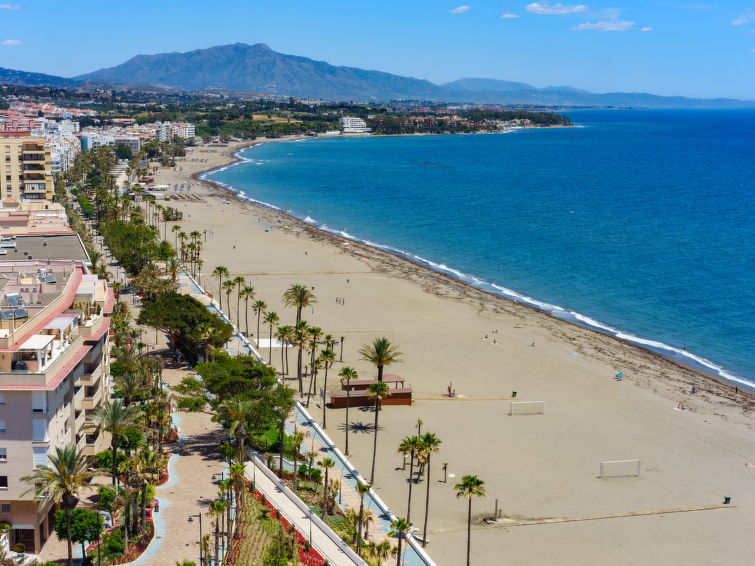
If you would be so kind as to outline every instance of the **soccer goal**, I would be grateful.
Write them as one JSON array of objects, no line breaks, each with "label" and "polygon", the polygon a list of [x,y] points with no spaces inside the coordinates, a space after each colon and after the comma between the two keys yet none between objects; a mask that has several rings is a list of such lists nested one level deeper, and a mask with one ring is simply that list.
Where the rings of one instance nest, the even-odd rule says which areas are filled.
[{"label": "soccer goal", "polygon": [[632,459],[630,460],[606,461],[600,463],[600,467],[599,478],[622,477],[638,477],[640,474],[640,467],[641,463],[639,459]]},{"label": "soccer goal", "polygon": [[531,415],[544,414],[545,406],[545,401],[511,401],[509,416],[520,415]]}]

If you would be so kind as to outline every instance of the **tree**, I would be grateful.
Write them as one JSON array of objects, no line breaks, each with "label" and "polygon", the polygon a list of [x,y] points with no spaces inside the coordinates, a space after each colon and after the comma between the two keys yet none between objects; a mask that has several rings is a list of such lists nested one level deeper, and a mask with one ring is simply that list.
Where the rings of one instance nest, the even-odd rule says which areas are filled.
[{"label": "tree", "polygon": [[246,333],[247,337],[249,336],[248,327],[249,301],[254,299],[256,292],[253,287],[245,284],[239,292],[239,297],[245,301],[245,319]]},{"label": "tree", "polygon": [[413,477],[413,472],[415,457],[421,446],[420,439],[416,435],[403,438],[398,451],[410,454],[410,471],[408,483],[409,483],[408,500],[407,520],[410,520],[411,510],[412,488],[414,482]]},{"label": "tree", "polygon": [[372,463],[370,484],[374,483],[374,476],[377,444],[378,424],[378,418],[380,411],[382,400],[390,396],[390,393],[388,385],[381,382],[370,384],[369,391],[369,395],[370,399],[375,401],[375,415],[374,434],[373,457]]},{"label": "tree", "polygon": [[391,545],[389,541],[384,541],[380,543],[375,543],[374,541],[370,541],[369,545],[369,549],[370,555],[375,558],[377,562],[377,566],[382,566],[383,562],[387,559],[390,554],[391,549]]},{"label": "tree", "polygon": [[[94,510],[78,508],[70,510],[70,528],[71,542],[80,543],[82,546],[82,556],[86,556],[85,542],[97,541],[102,531],[102,519],[99,514]],[[55,515],[55,531],[59,540],[66,540],[68,535],[68,524],[65,510],[58,510]]]},{"label": "tree", "polygon": [[66,525],[66,537],[68,549],[68,566],[73,566],[71,522],[71,511],[75,503],[79,490],[91,480],[91,474],[88,470],[89,463],[87,458],[83,457],[81,451],[72,446],[61,448],[56,446],[54,455],[49,456],[50,465],[38,466],[31,476],[21,477],[22,481],[31,485],[22,495],[32,494],[34,501],[38,502],[41,511],[50,499],[54,504],[61,504],[65,513]]},{"label": "tree", "polygon": [[323,406],[323,417],[322,422],[323,429],[326,428],[326,405],[327,385],[328,369],[335,361],[335,352],[329,348],[324,349],[320,355],[325,371],[324,379],[323,396],[322,402]]},{"label": "tree", "polygon": [[433,433],[426,433],[420,438],[421,448],[426,458],[427,479],[426,480],[426,500],[423,533],[424,537],[422,542],[423,548],[426,544],[427,538],[427,527],[429,511],[429,503],[431,480],[431,467],[430,465],[432,452],[437,452],[442,441]]},{"label": "tree", "polygon": [[259,348],[260,328],[260,318],[267,308],[267,303],[263,300],[258,300],[253,303],[253,311],[257,316],[257,332],[255,341]]},{"label": "tree", "polygon": [[339,362],[340,364],[343,360],[343,345],[345,340],[345,336],[340,336],[339,343],[340,347]]},{"label": "tree", "polygon": [[362,360],[368,361],[377,367],[378,375],[378,381],[382,383],[383,367],[401,361],[400,356],[404,355],[398,349],[398,347],[394,345],[385,337],[375,338],[371,345],[363,345],[359,351]]},{"label": "tree", "polygon": [[293,455],[293,482],[294,492],[298,492],[298,484],[297,467],[299,452],[304,439],[303,435],[295,430],[295,431],[291,438],[291,442],[293,446],[294,450]]},{"label": "tree", "polygon": [[[245,286],[246,282],[245,278],[241,276],[236,276],[233,280],[234,286],[237,290],[237,323],[236,327],[240,329],[240,301],[242,297],[242,291]],[[200,234],[197,232],[198,236]]]},{"label": "tree", "polygon": [[222,288],[226,295],[227,299],[226,303],[228,310],[228,317],[231,321],[231,310],[230,297],[232,293],[235,288],[235,283],[231,280],[227,280],[222,283]]},{"label": "tree", "polygon": [[212,277],[217,277],[219,281],[218,286],[218,295],[220,303],[220,308],[222,312],[222,291],[223,277],[227,277],[230,275],[229,271],[226,266],[216,266],[212,273]]},{"label": "tree", "polygon": [[269,326],[269,354],[268,363],[271,364],[272,360],[272,339],[273,325],[279,321],[279,317],[277,313],[273,311],[269,311],[271,312],[266,313],[264,320]]},{"label": "tree", "polygon": [[398,541],[397,559],[396,566],[401,566],[401,552],[402,542],[413,525],[405,519],[397,518],[390,524],[392,531],[388,534],[391,536],[396,536]]},{"label": "tree", "polygon": [[341,378],[341,383],[346,382],[347,398],[346,410],[345,445],[345,455],[349,456],[349,418],[350,396],[350,381],[353,379],[357,379],[358,375],[357,370],[348,366],[343,367],[339,373],[339,377]]},{"label": "tree", "polygon": [[245,462],[245,450],[244,443],[247,430],[247,424],[251,419],[256,408],[254,402],[250,400],[236,397],[223,401],[218,410],[217,419],[225,423],[231,435],[235,435],[237,445],[239,448],[239,454],[238,461],[241,463]]},{"label": "tree", "polygon": [[293,344],[298,347],[297,368],[297,377],[299,385],[299,395],[303,396],[302,362],[302,357],[303,349],[307,340],[307,332],[308,326],[306,321],[298,321],[295,326],[293,332]]},{"label": "tree", "polygon": [[317,299],[313,291],[300,284],[293,284],[285,291],[282,298],[286,307],[296,307],[296,323],[301,322],[301,317],[302,309],[317,303]]},{"label": "tree", "polygon": [[360,502],[356,548],[357,552],[361,557],[362,537],[362,523],[364,515],[364,496],[369,493],[371,486],[357,481],[356,489],[360,498]]},{"label": "tree", "polygon": [[123,144],[116,145],[115,151],[116,157],[121,160],[130,160],[133,155],[131,148],[127,145]]},{"label": "tree", "polygon": [[120,398],[115,400],[103,402],[93,414],[91,422],[88,426],[90,428],[98,428],[108,432],[111,436],[111,447],[113,459],[112,468],[112,482],[115,486],[117,482],[117,451],[121,437],[135,422],[137,416],[132,407],[125,406]]},{"label": "tree", "polygon": [[327,457],[321,460],[319,464],[325,471],[323,495],[323,501],[322,516],[323,520],[325,522],[327,513],[329,507],[328,494],[328,481],[329,469],[335,466],[335,462],[331,458]]},{"label": "tree", "polygon": [[462,477],[462,481],[453,487],[457,492],[457,498],[466,498],[468,501],[468,519],[467,552],[466,565],[470,566],[471,536],[471,521],[472,497],[484,497],[485,493],[484,482],[475,475],[467,475]]}]

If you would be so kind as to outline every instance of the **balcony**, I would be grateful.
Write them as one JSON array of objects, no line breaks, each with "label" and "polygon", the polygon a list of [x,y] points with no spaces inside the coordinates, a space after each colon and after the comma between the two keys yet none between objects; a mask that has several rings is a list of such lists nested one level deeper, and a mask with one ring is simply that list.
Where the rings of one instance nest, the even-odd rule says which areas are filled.
[{"label": "balcony", "polygon": [[82,390],[87,390],[86,393],[91,393],[91,395],[85,394],[84,398],[82,399],[80,407],[86,410],[92,410],[96,409],[100,402],[102,398],[102,389],[100,388],[83,387]]},{"label": "balcony", "polygon": [[93,456],[100,450],[102,443],[103,436],[98,429],[90,434],[86,434],[84,438],[85,441],[85,445],[83,449],[83,454],[86,456]]},{"label": "balcony", "polygon": [[84,410],[80,410],[78,416],[75,420],[74,429],[77,435],[82,431],[82,428],[86,420],[86,414]]},{"label": "balcony", "polygon": [[86,438],[87,435],[83,433],[78,433],[76,436],[76,447],[78,450],[85,451],[87,445]]},{"label": "balcony", "polygon": [[76,382],[76,386],[91,386],[95,385],[102,375],[102,364],[84,364],[84,374],[79,377]]}]

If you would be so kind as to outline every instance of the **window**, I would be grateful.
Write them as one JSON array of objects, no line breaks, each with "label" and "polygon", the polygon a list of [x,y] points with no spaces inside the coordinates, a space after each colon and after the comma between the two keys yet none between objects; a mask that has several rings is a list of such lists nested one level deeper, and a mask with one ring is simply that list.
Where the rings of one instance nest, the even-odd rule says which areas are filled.
[{"label": "window", "polygon": [[7,461],[7,448],[0,448],[0,462],[4,462]]},{"label": "window", "polygon": [[43,466],[48,464],[48,447],[33,447],[33,464],[35,468],[39,466]]},{"label": "window", "polygon": [[0,433],[5,433],[6,431],[6,422],[4,421],[0,421]]},{"label": "window", "polygon": [[47,419],[42,419],[36,418],[32,419],[33,429],[33,442],[43,442],[49,440],[47,434],[48,430],[48,424]]},{"label": "window", "polygon": [[32,391],[32,412],[37,413],[47,413],[47,404],[46,391]]},{"label": "window", "polygon": [[11,503],[7,502],[2,502],[4,503],[0,503],[0,513],[11,513]]},{"label": "window", "polygon": [[0,489],[8,489],[8,476],[0,476]]}]

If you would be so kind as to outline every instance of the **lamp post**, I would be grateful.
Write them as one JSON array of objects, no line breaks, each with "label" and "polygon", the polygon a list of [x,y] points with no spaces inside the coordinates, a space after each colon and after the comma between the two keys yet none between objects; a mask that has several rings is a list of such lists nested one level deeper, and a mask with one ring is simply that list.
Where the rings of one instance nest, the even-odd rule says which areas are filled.
[{"label": "lamp post", "polygon": [[[200,566],[204,566],[203,542],[202,521],[202,515],[200,512],[197,516],[199,517],[199,523],[200,537],[199,542],[200,562]],[[193,517],[196,515],[190,515],[188,518],[188,522],[193,522]]]}]

